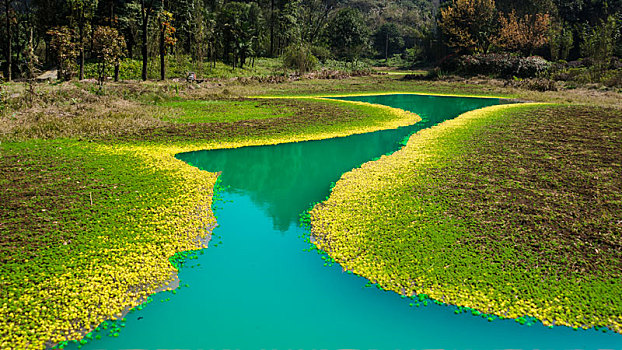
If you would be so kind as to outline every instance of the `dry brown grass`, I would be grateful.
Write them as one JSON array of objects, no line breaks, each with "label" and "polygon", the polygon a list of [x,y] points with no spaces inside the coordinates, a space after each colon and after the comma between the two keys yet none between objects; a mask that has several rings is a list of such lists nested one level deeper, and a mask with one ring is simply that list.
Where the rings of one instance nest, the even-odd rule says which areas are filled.
[{"label": "dry brown grass", "polygon": [[175,113],[175,109],[160,107],[157,103],[175,98],[195,100],[229,99],[255,95],[282,95],[404,91],[455,94],[506,96],[528,101],[567,103],[611,107],[622,110],[622,94],[618,92],[582,88],[570,90],[539,92],[508,86],[507,81],[481,78],[453,78],[442,81],[408,81],[399,76],[382,75],[329,80],[308,79],[278,83],[261,83],[254,81],[227,80],[207,82],[200,85],[175,82],[133,82],[109,83],[101,92],[95,84],[87,82],[67,82],[54,85],[44,83],[35,85],[35,94],[30,93],[26,84],[15,83],[2,85],[0,92],[0,140],[15,141],[30,139],[77,138],[88,139],[138,135],[147,130],[161,129],[172,124],[161,120],[165,114]]}]

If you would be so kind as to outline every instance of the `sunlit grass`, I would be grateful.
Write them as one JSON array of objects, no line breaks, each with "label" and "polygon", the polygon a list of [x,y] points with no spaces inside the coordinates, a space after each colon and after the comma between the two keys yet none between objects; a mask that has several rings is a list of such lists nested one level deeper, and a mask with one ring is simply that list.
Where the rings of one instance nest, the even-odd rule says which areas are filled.
[{"label": "sunlit grass", "polygon": [[[3,84],[0,115],[0,184],[9,190],[0,193],[0,231],[3,238],[0,289],[7,292],[0,301],[1,329],[10,329],[12,338],[2,338],[1,349],[28,343],[41,344],[47,340],[74,337],[140,299],[174,274],[166,255],[198,245],[190,237],[200,237],[197,222],[184,221],[185,214],[196,218],[194,210],[210,206],[210,189],[200,193],[192,191],[213,185],[214,176],[199,178],[189,166],[173,159],[175,152],[221,147],[235,147],[328,138],[412,124],[418,117],[402,111],[337,101],[318,100],[314,98],[296,99],[294,95],[343,95],[355,92],[372,93],[394,91],[462,95],[514,96],[535,100],[576,101],[594,104],[620,104],[619,94],[607,93],[589,95],[579,91],[543,94],[465,82],[413,82],[386,75],[335,80],[304,80],[275,84],[224,81],[197,86],[178,82],[110,83],[101,91],[89,82],[37,85],[37,95],[29,97],[23,84]],[[290,98],[254,100],[243,96],[276,95]],[[159,255],[144,250],[155,245],[165,247]],[[380,212],[370,212],[367,220],[377,219]],[[434,185],[433,171],[424,178]],[[209,215],[202,217],[208,227],[213,218]],[[102,271],[110,271],[110,275],[94,277]],[[136,266],[151,266],[138,272]],[[43,293],[49,287],[56,295]],[[107,291],[106,300],[100,300],[103,291]],[[139,280],[145,281],[144,285],[132,284]]]},{"label": "sunlit grass", "polygon": [[[1,341],[0,348],[44,348],[45,344],[80,338],[105,320],[119,318],[125,308],[139,305],[156,290],[171,288],[168,284],[177,272],[168,259],[176,253],[203,247],[216,220],[210,210],[216,175],[199,170],[174,158],[177,153],[203,149],[228,148],[329,138],[411,124],[419,120],[416,115],[400,110],[357,103],[312,100],[301,103],[298,109],[293,101],[279,101],[277,106],[287,106],[297,112],[295,116],[258,120],[254,122],[269,122],[256,129],[243,125],[219,129],[209,138],[205,138],[205,130],[192,134],[186,129],[174,129],[176,125],[195,125],[191,123],[165,125],[158,131],[139,134],[129,133],[127,139],[110,139],[88,142],[74,139],[30,140],[0,144],[0,184],[9,189],[0,193],[0,262],[0,329],[10,331]],[[269,113],[273,105],[263,100],[256,109]],[[227,109],[236,112],[236,101],[228,101]]]},{"label": "sunlit grass", "polygon": [[239,100],[241,101],[221,100],[208,100],[202,101],[189,100],[185,101],[173,101],[159,104],[164,107],[171,107],[176,113],[164,115],[164,120],[179,123],[208,123],[213,122],[228,123],[246,120],[256,120],[272,118],[291,117],[294,112],[294,108],[289,108],[282,106],[271,106],[270,104],[259,101]]},{"label": "sunlit grass", "polygon": [[584,328],[603,326],[622,332],[621,252],[622,226],[614,219],[622,210],[622,184],[619,179],[622,144],[622,118],[619,111],[580,107],[509,105],[474,111],[414,135],[403,150],[345,174],[336,184],[328,200],[315,207],[311,213],[312,231],[318,246],[345,268],[379,283],[382,287],[406,295],[424,294],[442,302],[473,308],[482,312],[508,318],[535,317],[545,324]]}]

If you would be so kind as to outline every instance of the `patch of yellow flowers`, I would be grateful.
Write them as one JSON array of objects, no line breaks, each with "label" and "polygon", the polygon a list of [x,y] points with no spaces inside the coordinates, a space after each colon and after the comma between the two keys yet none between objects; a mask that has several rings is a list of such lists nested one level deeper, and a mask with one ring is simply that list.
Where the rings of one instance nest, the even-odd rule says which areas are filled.
[{"label": "patch of yellow flowers", "polygon": [[[284,136],[231,140],[222,142],[171,144],[88,144],[88,153],[94,156],[100,155],[113,156],[120,162],[134,162],[135,176],[139,181],[142,174],[156,173],[166,177],[167,186],[163,187],[146,179],[143,184],[149,193],[159,199],[156,204],[140,205],[142,194],[131,194],[137,202],[135,208],[124,215],[123,222],[140,224],[137,229],[128,233],[133,237],[115,238],[114,228],[99,227],[98,244],[89,249],[89,242],[82,242],[87,248],[75,253],[63,253],[69,257],[62,269],[45,265],[46,276],[16,292],[0,291],[4,293],[0,307],[0,349],[39,349],[51,346],[61,341],[80,339],[105,320],[121,318],[124,311],[139,305],[150,295],[158,291],[170,289],[169,285],[176,277],[177,272],[167,259],[178,252],[206,247],[212,229],[216,223],[211,207],[214,186],[218,175],[202,171],[175,158],[175,154],[199,150],[273,144],[340,137],[414,124],[421,119],[416,115],[402,110],[358,102],[340,102],[360,105],[387,114],[386,119],[364,126],[317,129]],[[84,222],[82,230],[91,230],[98,222]],[[10,280],[0,275],[0,286]],[[74,147],[87,147],[77,142]]]},{"label": "patch of yellow flowers", "polygon": [[[465,256],[451,256],[457,253],[453,244],[467,229],[456,229],[457,221],[443,217],[442,207],[451,203],[430,202],[408,194],[411,188],[426,188],[428,181],[434,181],[434,176],[424,176],[429,170],[440,171],[463,153],[460,144],[461,135],[476,133],[471,126],[485,127],[487,118],[500,115],[514,109],[538,108],[539,104],[493,106],[463,114],[457,118],[414,134],[403,149],[346,173],[336,184],[327,200],[315,206],[311,212],[311,229],[316,247],[325,251],[345,269],[367,278],[385,289],[409,296],[424,294],[435,300],[509,318],[519,318],[527,315],[539,319],[545,326],[560,325],[579,328],[606,326],[618,333],[622,333],[622,315],[603,315],[588,307],[578,309],[577,305],[586,304],[585,294],[599,293],[601,286],[581,286],[572,290],[564,289],[564,281],[539,295],[531,285],[523,285],[511,275],[507,286],[493,286],[481,272],[495,270],[467,263],[480,261],[469,252],[459,252]],[[446,276],[466,276],[464,281],[448,281]],[[454,274],[445,273],[451,269],[469,272]],[[535,300],[522,294],[541,296]]]}]

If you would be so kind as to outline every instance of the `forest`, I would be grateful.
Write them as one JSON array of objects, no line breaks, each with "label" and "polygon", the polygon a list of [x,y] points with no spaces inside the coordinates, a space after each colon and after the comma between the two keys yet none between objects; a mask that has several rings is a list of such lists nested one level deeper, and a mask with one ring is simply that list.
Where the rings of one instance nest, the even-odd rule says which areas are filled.
[{"label": "forest", "polygon": [[170,78],[166,67],[176,64],[183,71],[205,72],[221,61],[232,69],[255,65],[255,59],[261,57],[282,58],[283,65],[299,73],[311,71],[330,62],[347,62],[352,68],[359,64],[393,66],[404,68],[435,67],[443,71],[500,75],[506,78],[535,76],[556,67],[557,79],[580,74],[586,81],[607,79],[619,87],[622,50],[622,0],[529,0],[525,1],[493,0],[276,0],[241,1],[213,0],[1,0],[0,43],[4,53],[0,62],[3,80],[34,78],[44,70],[56,68],[60,79],[104,78],[145,80]]}]

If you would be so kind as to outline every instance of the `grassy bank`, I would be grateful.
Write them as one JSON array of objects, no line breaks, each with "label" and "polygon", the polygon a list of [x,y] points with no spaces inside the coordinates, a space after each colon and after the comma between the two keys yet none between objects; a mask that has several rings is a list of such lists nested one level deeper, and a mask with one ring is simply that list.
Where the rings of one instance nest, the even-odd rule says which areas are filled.
[{"label": "grassy bank", "polygon": [[[200,171],[174,158],[175,153],[204,149],[289,142],[340,136],[409,124],[418,120],[416,115],[393,109],[335,101],[307,100],[299,103],[289,100],[215,100],[216,110],[199,102],[173,99],[147,104],[137,99],[123,99],[116,95],[91,95],[84,92],[73,97],[91,103],[63,103],[63,99],[42,101],[29,105],[8,105],[2,120],[2,136],[0,167],[2,185],[9,190],[0,193],[0,290],[0,330],[1,348],[41,348],[63,340],[77,339],[106,319],[118,317],[124,309],[140,304],[146,296],[167,286],[177,272],[167,259],[177,252],[205,246],[215,221],[210,209],[216,175]],[[125,103],[125,107],[108,107],[112,103]]]},{"label": "grassy bank", "polygon": [[0,327],[3,331],[1,348],[42,348],[47,344],[66,339],[79,339],[83,331],[91,330],[105,319],[119,317],[124,308],[138,305],[147,296],[173,279],[176,272],[167,259],[178,251],[195,249],[208,239],[209,230],[215,223],[210,207],[215,176],[184,165],[169,156],[175,149],[162,150],[143,147],[108,147],[91,143],[68,140],[53,140],[2,144],[1,149],[2,186],[8,189],[0,195],[2,225],[0,229],[1,290]]},{"label": "grassy bank", "polygon": [[621,253],[622,229],[619,214],[622,210],[622,184],[619,175],[622,171],[622,119],[619,110],[590,107],[542,105],[492,107],[484,111],[475,111],[413,136],[403,150],[345,174],[335,187],[329,199],[315,207],[311,213],[312,231],[318,245],[345,268],[379,283],[382,287],[407,295],[425,294],[442,302],[473,308],[486,313],[511,318],[529,315],[542,320],[545,325],[565,325],[573,327],[605,326],[622,333],[622,257]]},{"label": "grassy bank", "polygon": [[[21,84],[4,85],[0,98],[0,181],[7,190],[0,193],[0,313],[0,348],[43,347],[47,342],[75,338],[105,319],[113,317],[126,307],[136,305],[146,295],[166,285],[176,273],[167,259],[175,252],[194,248],[204,244],[214,219],[209,210],[215,176],[195,169],[173,158],[173,154],[191,150],[277,143],[326,138],[399,126],[418,120],[413,114],[361,104],[305,98],[299,99],[293,96],[396,91],[441,93],[457,95],[503,95],[532,100],[585,102],[594,105],[621,105],[619,95],[608,92],[538,94],[487,83],[463,82],[410,82],[386,76],[328,80],[304,80],[273,84],[261,84],[254,81],[213,82],[196,85],[169,82],[123,83],[106,85],[101,92],[93,83],[37,84],[33,95]],[[585,116],[599,115],[602,110],[595,107],[584,107]],[[246,96],[274,95],[291,98],[251,99]],[[436,193],[437,197],[450,200],[453,195]],[[552,109],[552,115],[565,114],[564,110]],[[603,137],[603,144],[617,141]],[[608,114],[619,115],[616,110],[605,110]],[[474,284],[471,292],[481,286]]]}]

